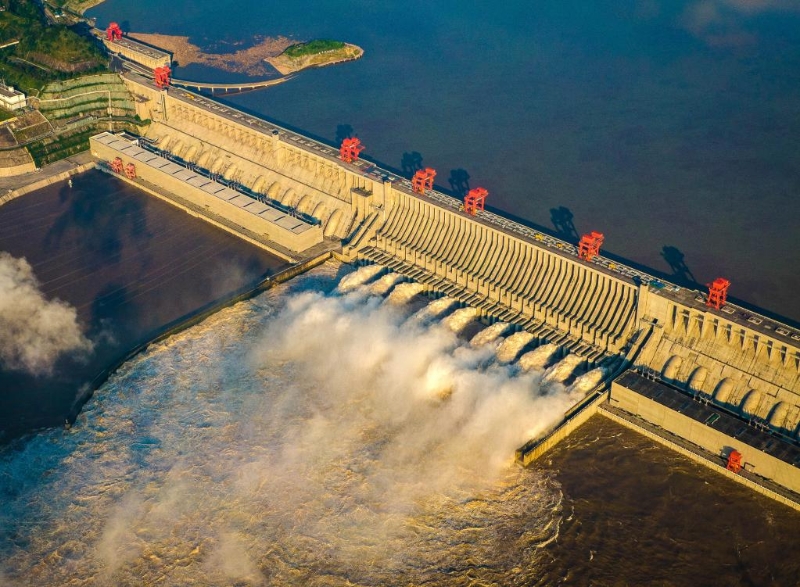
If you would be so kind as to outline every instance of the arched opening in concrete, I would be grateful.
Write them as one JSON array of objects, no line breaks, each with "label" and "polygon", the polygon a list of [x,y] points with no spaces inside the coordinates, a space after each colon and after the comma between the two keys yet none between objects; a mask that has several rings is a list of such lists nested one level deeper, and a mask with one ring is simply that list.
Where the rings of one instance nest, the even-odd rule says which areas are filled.
[{"label": "arched opening in concrete", "polygon": [[791,404],[784,401],[782,401],[775,404],[769,414],[768,419],[771,426],[776,429],[784,432],[794,437],[800,423],[800,407]]},{"label": "arched opening in concrete", "polygon": [[296,207],[299,212],[306,214],[310,214],[314,207],[316,203],[316,199],[312,196],[307,194],[301,198]]},{"label": "arched opening in concrete", "polygon": [[210,149],[205,149],[207,150],[202,151],[198,158],[196,162],[198,166],[208,170],[209,162],[211,158],[212,152]]},{"label": "arched opening in concrete", "polygon": [[253,192],[261,193],[264,186],[266,182],[266,178],[262,175],[258,176],[252,187]]},{"label": "arched opening in concrete", "polygon": [[218,157],[211,166],[209,170],[213,173],[219,173],[222,169],[226,162],[223,157]]},{"label": "arched opening in concrete", "polygon": [[279,200],[279,196],[283,187],[278,182],[274,182],[267,191],[267,195],[274,200]]},{"label": "arched opening in concrete", "polygon": [[198,151],[198,146],[196,145],[191,145],[187,151],[184,157],[185,160],[189,161],[194,162]]},{"label": "arched opening in concrete", "polygon": [[313,217],[319,220],[328,216],[329,213],[326,207],[322,202],[318,202],[310,214]]},{"label": "arched opening in concrete", "polygon": [[232,164],[228,166],[223,175],[226,179],[231,180],[233,180],[235,175],[238,171],[238,167],[236,163],[232,163]]},{"label": "arched opening in concrete", "polygon": [[293,188],[289,188],[280,198],[281,203],[287,206],[293,207],[293,205],[297,197],[297,196]]}]

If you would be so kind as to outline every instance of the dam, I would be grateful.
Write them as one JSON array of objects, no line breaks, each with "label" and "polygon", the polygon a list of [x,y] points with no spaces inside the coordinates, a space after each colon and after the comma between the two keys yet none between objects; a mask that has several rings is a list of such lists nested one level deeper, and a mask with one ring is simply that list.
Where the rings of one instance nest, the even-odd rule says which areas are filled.
[{"label": "dam", "polygon": [[[800,330],[726,301],[713,308],[706,293],[679,287],[597,254],[585,255],[579,247],[478,207],[469,209],[458,199],[400,177],[370,162],[183,89],[163,89],[132,73],[122,77],[135,100],[138,116],[151,122],[143,137],[102,134],[91,139],[92,154],[134,184],[296,263],[330,249],[346,262],[376,266],[378,272],[399,274],[433,297],[444,296],[472,310],[488,323],[503,322],[516,332],[527,333],[525,349],[549,345],[561,356],[575,356],[575,366],[601,370],[603,377],[548,433],[533,439],[517,451],[517,461],[526,466],[597,412],[677,445],[669,436],[691,443],[697,458],[795,508],[800,501],[800,457],[796,456],[800,418]],[[692,416],[698,405],[707,408],[700,421]],[[742,461],[731,462],[735,452]]]}]

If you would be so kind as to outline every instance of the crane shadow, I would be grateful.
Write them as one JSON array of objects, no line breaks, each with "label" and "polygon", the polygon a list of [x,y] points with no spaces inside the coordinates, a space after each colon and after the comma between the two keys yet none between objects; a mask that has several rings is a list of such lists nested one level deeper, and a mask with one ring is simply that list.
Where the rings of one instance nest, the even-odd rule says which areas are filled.
[{"label": "crane shadow", "polygon": [[462,168],[451,170],[449,179],[448,180],[450,186],[453,194],[463,198],[470,189],[469,180],[470,180],[470,176],[466,170]]},{"label": "crane shadow", "polygon": [[560,207],[551,209],[551,221],[558,235],[563,238],[570,240],[576,240],[580,237],[574,223],[574,215],[569,208],[561,205]]}]

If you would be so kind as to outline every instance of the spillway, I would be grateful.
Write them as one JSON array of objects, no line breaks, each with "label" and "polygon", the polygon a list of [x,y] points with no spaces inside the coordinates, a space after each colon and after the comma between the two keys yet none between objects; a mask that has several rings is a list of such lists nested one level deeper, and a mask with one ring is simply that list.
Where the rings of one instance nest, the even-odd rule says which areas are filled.
[{"label": "spillway", "polygon": [[377,265],[371,265],[359,268],[355,271],[345,276],[339,283],[337,287],[337,291],[344,293],[352,291],[369,282],[381,273],[385,269]]},{"label": "spillway", "polygon": [[375,281],[370,287],[370,292],[375,295],[381,296],[385,296],[399,283],[404,279],[402,275],[395,273],[388,273]]},{"label": "spillway", "polygon": [[523,355],[519,360],[520,367],[526,370],[536,370],[544,368],[558,352],[558,346],[552,343],[547,343]]}]

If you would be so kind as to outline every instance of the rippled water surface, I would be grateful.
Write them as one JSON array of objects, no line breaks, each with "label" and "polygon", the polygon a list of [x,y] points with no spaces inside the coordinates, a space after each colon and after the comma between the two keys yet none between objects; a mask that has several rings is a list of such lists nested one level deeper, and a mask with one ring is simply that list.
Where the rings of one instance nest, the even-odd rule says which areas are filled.
[{"label": "rippled water surface", "polygon": [[561,384],[543,384],[541,375],[494,363],[492,345],[475,348],[436,321],[423,325],[406,319],[411,309],[372,295],[349,276],[348,292],[320,293],[333,287],[337,266],[326,266],[280,289],[223,311],[194,329],[153,347],[119,371],[90,401],[72,430],[42,433],[2,457],[0,535],[4,573],[12,585],[191,585],[299,585],[470,584],[529,580],[535,572],[540,551],[557,537],[562,495],[555,483],[539,472],[518,469],[512,462],[515,447],[556,420],[574,398]]}]

